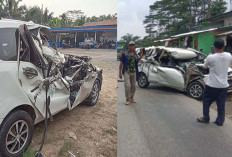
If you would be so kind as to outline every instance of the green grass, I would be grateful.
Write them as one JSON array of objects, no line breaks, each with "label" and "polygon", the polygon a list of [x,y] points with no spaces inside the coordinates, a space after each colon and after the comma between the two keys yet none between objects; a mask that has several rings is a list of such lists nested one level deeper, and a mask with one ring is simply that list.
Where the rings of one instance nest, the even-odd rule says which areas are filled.
[{"label": "green grass", "polygon": [[63,156],[68,153],[68,152],[71,148],[72,147],[72,143],[68,141],[64,141],[64,143],[62,147],[60,149],[58,154],[59,156]]},{"label": "green grass", "polygon": [[35,152],[30,146],[25,153],[24,152],[22,157],[34,157],[35,156]]}]

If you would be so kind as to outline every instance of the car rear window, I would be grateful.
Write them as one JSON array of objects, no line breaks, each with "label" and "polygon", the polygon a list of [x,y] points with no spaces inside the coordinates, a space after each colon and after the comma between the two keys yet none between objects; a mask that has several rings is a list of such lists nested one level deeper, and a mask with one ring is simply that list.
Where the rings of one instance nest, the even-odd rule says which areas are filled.
[{"label": "car rear window", "polygon": [[0,59],[6,61],[16,61],[17,59],[17,54],[16,50],[17,52],[16,43],[16,35],[15,37],[16,28],[1,28],[0,31]]}]

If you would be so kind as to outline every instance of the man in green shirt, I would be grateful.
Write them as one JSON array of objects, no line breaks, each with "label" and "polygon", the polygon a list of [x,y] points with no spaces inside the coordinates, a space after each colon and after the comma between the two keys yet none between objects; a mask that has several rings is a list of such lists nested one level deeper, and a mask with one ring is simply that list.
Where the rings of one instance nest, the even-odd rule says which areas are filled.
[{"label": "man in green shirt", "polygon": [[126,101],[126,105],[128,105],[131,103],[135,103],[134,98],[135,93],[136,89],[136,78],[138,75],[138,63],[143,56],[143,53],[140,54],[140,58],[135,52],[135,42],[131,41],[130,41],[128,45],[128,51],[122,54],[120,61],[119,74],[119,78],[122,79],[122,75],[124,75],[125,89]]}]

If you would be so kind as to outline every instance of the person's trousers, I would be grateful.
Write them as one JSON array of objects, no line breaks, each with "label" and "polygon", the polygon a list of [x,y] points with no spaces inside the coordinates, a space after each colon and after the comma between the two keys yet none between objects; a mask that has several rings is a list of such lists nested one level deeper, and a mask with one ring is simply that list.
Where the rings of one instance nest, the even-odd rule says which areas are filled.
[{"label": "person's trousers", "polygon": [[210,120],[209,112],[211,104],[214,102],[212,101],[216,101],[218,114],[216,121],[219,124],[223,124],[225,120],[225,103],[227,95],[227,88],[213,88],[206,85],[204,92],[203,99],[203,111],[204,119],[208,121]]},{"label": "person's trousers", "polygon": [[124,83],[125,89],[125,94],[127,99],[133,98],[135,94],[136,88],[136,72],[132,73],[125,72],[124,75],[124,81],[125,85]]}]

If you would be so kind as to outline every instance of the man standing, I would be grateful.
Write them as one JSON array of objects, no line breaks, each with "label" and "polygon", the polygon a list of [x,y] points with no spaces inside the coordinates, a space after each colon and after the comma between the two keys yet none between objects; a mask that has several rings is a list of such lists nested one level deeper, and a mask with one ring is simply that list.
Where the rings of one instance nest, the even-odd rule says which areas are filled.
[{"label": "man standing", "polygon": [[91,40],[89,39],[86,40],[87,45],[86,50],[89,50],[90,48],[90,46]]},{"label": "man standing", "polygon": [[228,69],[230,66],[232,62],[232,57],[230,53],[224,52],[223,53],[224,44],[224,40],[220,39],[219,39],[214,42],[214,54],[208,56],[204,65],[204,68],[209,68],[210,73],[209,74],[209,79],[207,80],[205,89],[203,97],[203,117],[199,118],[197,118],[197,121],[203,123],[209,123],[210,120],[209,111],[212,102],[216,100],[217,105],[218,115],[215,122],[213,122],[219,126],[222,126],[225,120],[225,103],[227,95],[227,89],[229,85],[228,82]]},{"label": "man standing", "polygon": [[119,72],[119,78],[122,79],[122,75],[124,75],[125,86],[126,104],[127,105],[129,105],[131,103],[135,103],[134,98],[134,96],[136,88],[136,78],[138,74],[138,63],[142,57],[143,55],[143,53],[140,54],[140,58],[135,52],[135,43],[134,41],[130,41],[128,45],[128,51],[122,54],[120,61]]}]

